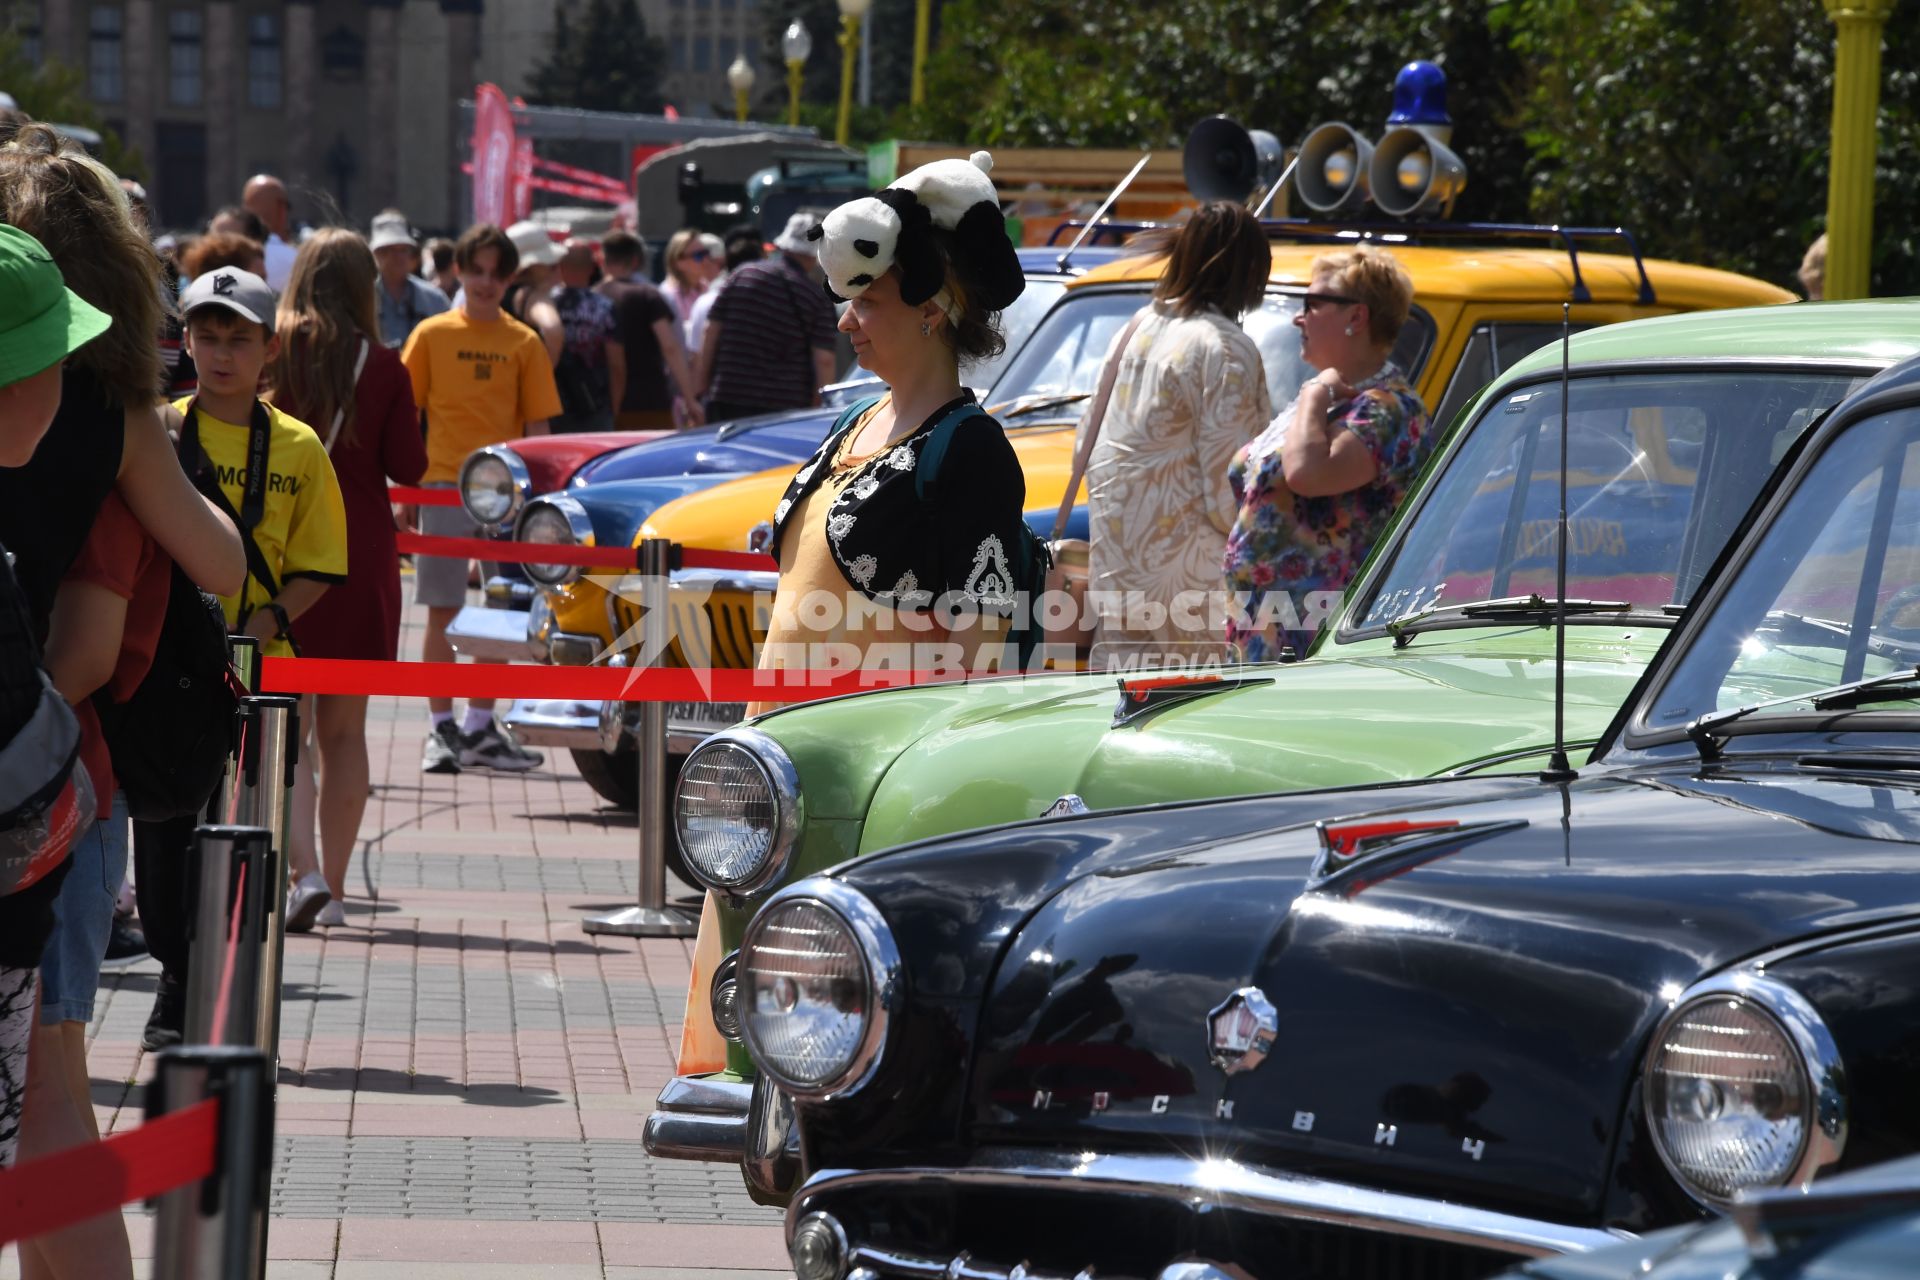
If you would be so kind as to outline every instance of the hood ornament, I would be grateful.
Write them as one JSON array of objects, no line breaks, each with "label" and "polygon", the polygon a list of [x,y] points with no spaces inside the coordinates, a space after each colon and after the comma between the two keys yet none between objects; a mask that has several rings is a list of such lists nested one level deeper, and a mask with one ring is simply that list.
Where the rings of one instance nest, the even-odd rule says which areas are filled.
[{"label": "hood ornament", "polygon": [[1234,992],[1223,1002],[1210,1011],[1207,1019],[1209,1056],[1213,1064],[1228,1075],[1251,1070],[1261,1064],[1272,1050],[1277,1034],[1277,1010],[1258,987],[1244,987]]},{"label": "hood ornament", "polygon": [[1216,694],[1256,685],[1273,683],[1273,676],[1222,676],[1218,672],[1193,675],[1173,675],[1145,678],[1122,679],[1118,682],[1121,695],[1109,728],[1119,728],[1171,706]]}]

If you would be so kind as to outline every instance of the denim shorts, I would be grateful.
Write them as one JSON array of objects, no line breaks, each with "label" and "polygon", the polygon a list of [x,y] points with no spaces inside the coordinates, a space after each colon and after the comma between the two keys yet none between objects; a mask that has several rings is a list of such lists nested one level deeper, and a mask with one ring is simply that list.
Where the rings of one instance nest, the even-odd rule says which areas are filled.
[{"label": "denim shorts", "polygon": [[92,1020],[97,988],[113,921],[114,906],[127,869],[129,824],[124,797],[116,790],[111,817],[92,826],[74,846],[68,874],[54,901],[55,922],[41,961],[41,1023],[46,1026],[68,1021],[86,1023]]}]

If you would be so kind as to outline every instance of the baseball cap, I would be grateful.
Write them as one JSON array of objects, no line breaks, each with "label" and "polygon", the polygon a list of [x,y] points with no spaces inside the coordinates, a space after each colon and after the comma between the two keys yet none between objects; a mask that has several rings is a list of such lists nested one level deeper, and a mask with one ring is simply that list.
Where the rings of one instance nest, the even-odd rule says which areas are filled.
[{"label": "baseball cap", "polygon": [[108,329],[111,319],[67,288],[57,264],[35,237],[12,226],[0,225],[0,336],[0,385],[8,385],[44,371]]},{"label": "baseball cap", "polygon": [[520,221],[507,228],[507,234],[517,252],[520,266],[557,264],[564,256],[562,250],[543,225],[532,221]]},{"label": "baseball cap", "polygon": [[277,297],[266,281],[254,274],[238,268],[223,267],[205,273],[193,280],[181,298],[181,315],[188,318],[196,310],[208,306],[224,308],[264,327],[269,333],[273,331]]},{"label": "baseball cap", "polygon": [[371,225],[370,249],[375,250],[396,245],[414,246],[416,242],[404,216],[382,215],[374,218]]}]

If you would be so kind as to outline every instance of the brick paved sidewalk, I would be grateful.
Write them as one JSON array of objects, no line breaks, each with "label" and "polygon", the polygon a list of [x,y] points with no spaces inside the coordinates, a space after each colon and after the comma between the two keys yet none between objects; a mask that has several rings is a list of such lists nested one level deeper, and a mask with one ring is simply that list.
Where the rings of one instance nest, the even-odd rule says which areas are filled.
[{"label": "brick paved sidewalk", "polygon": [[[549,1280],[711,1280],[788,1275],[777,1211],[752,1205],[733,1167],[650,1160],[640,1142],[643,1121],[674,1064],[692,943],[589,937],[577,925],[582,915],[633,902],[637,869],[634,819],[604,808],[560,751],[528,776],[419,774],[425,705],[377,699],[369,715],[374,792],[351,877],[347,927],[288,938],[269,1271],[274,1280],[520,1279]],[[138,1047],[158,968],[151,962],[106,978],[91,1033],[90,1067],[102,1130],[136,1126],[149,1063]],[[137,1260],[150,1251],[150,1218],[136,1206],[126,1214]],[[19,1276],[13,1249],[6,1249],[0,1280]],[[363,859],[379,891],[366,897]],[[417,633],[402,638],[402,653],[417,652]]]}]

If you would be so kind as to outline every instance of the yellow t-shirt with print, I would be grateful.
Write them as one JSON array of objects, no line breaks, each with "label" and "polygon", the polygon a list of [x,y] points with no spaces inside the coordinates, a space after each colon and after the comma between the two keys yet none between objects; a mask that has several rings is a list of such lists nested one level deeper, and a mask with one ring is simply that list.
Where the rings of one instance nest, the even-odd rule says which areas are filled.
[{"label": "yellow t-shirt with print", "polygon": [[548,352],[535,330],[504,314],[494,321],[476,322],[458,308],[423,320],[411,333],[401,355],[412,380],[415,401],[426,414],[428,462],[424,482],[454,482],[466,457],[476,449],[523,437],[525,423],[558,417],[562,408]]},{"label": "yellow t-shirt with print", "polygon": [[[345,582],[348,569],[348,543],[344,504],[338,481],[325,447],[311,428],[268,404],[270,426],[263,514],[252,534],[266,564],[283,588],[290,578],[305,577],[328,583]],[[202,410],[198,411],[198,437],[228,503],[238,513],[243,505],[250,426],[227,423]],[[240,594],[220,598],[229,627],[239,628],[243,615],[272,599],[266,587],[249,574]],[[267,656],[291,656],[291,646],[277,638],[262,647]],[[184,414],[191,400],[183,398],[175,405]]]}]

